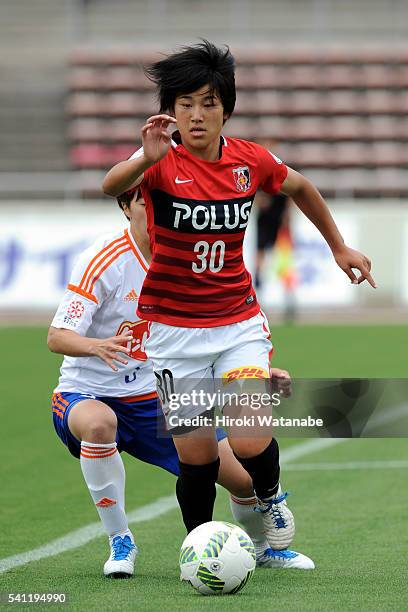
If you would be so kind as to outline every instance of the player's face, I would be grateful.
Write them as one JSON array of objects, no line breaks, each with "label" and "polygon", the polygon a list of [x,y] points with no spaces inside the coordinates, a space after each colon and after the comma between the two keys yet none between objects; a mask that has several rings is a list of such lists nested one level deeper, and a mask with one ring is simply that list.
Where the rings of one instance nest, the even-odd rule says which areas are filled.
[{"label": "player's face", "polygon": [[138,199],[138,191],[137,189],[135,195],[126,210],[127,215],[130,217],[130,221],[131,225],[137,228],[138,233],[147,233],[147,224],[145,208],[145,203],[141,195]]},{"label": "player's face", "polygon": [[215,93],[211,94],[208,86],[205,86],[192,93],[177,97],[175,103],[174,111],[177,122],[177,126],[181,136],[183,144],[190,150],[202,150],[208,148],[216,141],[217,147],[224,121],[227,117],[224,111],[221,99]]}]

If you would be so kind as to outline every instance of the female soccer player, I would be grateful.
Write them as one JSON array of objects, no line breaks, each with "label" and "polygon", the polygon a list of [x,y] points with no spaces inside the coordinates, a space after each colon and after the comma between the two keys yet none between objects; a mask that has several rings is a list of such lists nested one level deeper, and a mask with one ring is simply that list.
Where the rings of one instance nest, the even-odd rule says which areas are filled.
[{"label": "female soccer player", "polygon": [[[205,413],[209,405],[193,401],[193,391],[199,386],[218,381],[227,386],[233,372],[235,381],[241,379],[244,390],[248,372],[258,371],[268,378],[271,345],[267,323],[261,311],[242,257],[243,239],[257,188],[269,193],[283,192],[289,195],[320,231],[330,247],[336,262],[355,285],[366,279],[374,287],[369,259],[345,245],[325,203],[318,191],[306,178],[288,167],[270,152],[257,144],[222,136],[222,127],[233,112],[236,99],[233,58],[229,51],[204,41],[156,62],[146,71],[157,87],[161,114],[150,117],[141,131],[142,147],[129,160],[121,162],[109,171],[102,186],[106,193],[116,196],[139,183],[145,200],[153,257],[138,303],[138,316],[152,322],[146,352],[153,364],[165,415],[169,420],[169,393],[191,392],[191,405],[178,410],[179,422]],[[214,429],[209,426],[205,437],[200,429],[179,435],[181,429],[174,429],[174,440],[180,461],[180,475],[175,489],[188,531],[212,519],[219,465],[219,451]],[[278,507],[283,515],[286,502],[279,487],[278,447],[270,431],[241,433],[229,429],[229,442],[238,460],[252,478],[269,545],[273,548],[283,548],[293,536],[293,525],[289,512],[278,527],[273,515]],[[168,128],[177,123],[178,133],[171,135]],[[352,269],[361,271],[358,279]]]},{"label": "female soccer player", "polygon": [[[173,442],[160,431],[163,417],[159,407],[152,368],[143,349],[148,326],[135,315],[135,306],[150,260],[149,242],[146,230],[146,218],[143,199],[134,190],[118,199],[130,223],[130,229],[99,240],[79,257],[66,292],[49,330],[48,343],[51,350],[65,355],[59,382],[52,399],[53,421],[57,433],[72,454],[79,459],[84,478],[110,541],[111,554],[104,567],[105,576],[129,576],[133,574],[137,549],[125,514],[125,470],[119,451],[124,451],[141,460],[166,469],[175,475],[179,475],[179,462]],[[223,432],[218,430],[221,465],[218,482],[230,491],[232,512],[236,521],[241,523],[254,542],[257,554],[257,565],[262,567],[310,569],[315,566],[307,556],[288,550],[272,550],[265,539],[261,516],[254,512],[255,502],[251,480],[233,455]],[[274,369],[274,381],[284,396],[290,393],[290,378],[286,371]]]}]

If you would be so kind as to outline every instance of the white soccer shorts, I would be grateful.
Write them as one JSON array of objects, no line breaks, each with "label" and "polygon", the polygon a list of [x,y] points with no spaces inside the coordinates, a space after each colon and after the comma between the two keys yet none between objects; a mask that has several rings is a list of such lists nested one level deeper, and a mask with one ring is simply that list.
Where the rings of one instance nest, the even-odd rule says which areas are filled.
[{"label": "white soccer shorts", "polygon": [[200,415],[213,408],[224,408],[219,402],[224,396],[215,393],[236,393],[238,388],[236,381],[241,380],[239,387],[242,393],[242,381],[257,380],[266,387],[259,379],[270,379],[270,359],[273,350],[268,323],[264,314],[261,312],[252,318],[236,323],[224,326],[205,328],[184,328],[171,326],[156,322],[151,323],[150,334],[145,346],[146,353],[152,362],[157,382],[157,388],[169,429],[184,425],[182,421]]}]

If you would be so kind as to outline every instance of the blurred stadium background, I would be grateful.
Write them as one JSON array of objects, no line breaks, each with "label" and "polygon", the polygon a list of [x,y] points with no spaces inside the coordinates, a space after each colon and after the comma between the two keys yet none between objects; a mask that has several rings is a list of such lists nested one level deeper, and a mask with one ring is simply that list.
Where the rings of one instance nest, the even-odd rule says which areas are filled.
[{"label": "blurred stadium background", "polygon": [[[123,223],[115,204],[100,192],[104,170],[136,149],[143,120],[157,108],[151,87],[140,67],[161,53],[204,36],[219,44],[228,43],[237,59],[238,104],[226,128],[226,134],[244,138],[274,140],[274,152],[311,179],[324,194],[348,243],[370,255],[379,289],[350,287],[346,278],[335,267],[324,244],[312,227],[292,211],[292,224],[296,278],[294,294],[298,320],[398,322],[405,320],[408,300],[408,120],[408,45],[408,6],[405,0],[273,0],[146,0],[3,0],[0,6],[1,87],[0,102],[0,316],[5,323],[47,321],[59,300],[75,255],[97,235]],[[279,264],[272,256],[265,263],[261,301],[277,322],[285,309],[285,289],[277,275]],[[254,270],[255,230],[254,222],[245,245],[248,267]]]},{"label": "blurred stadium background", "polygon": [[[170,610],[224,610],[232,600],[200,601],[178,581],[177,555],[184,533],[175,501],[162,521],[152,518],[134,530],[142,551],[136,579],[127,583],[104,581],[100,575],[107,539],[100,537],[77,549],[71,542],[90,527],[94,536],[96,515],[76,464],[52,432],[49,403],[61,359],[46,350],[46,328],[65,287],[75,255],[102,232],[115,230],[124,220],[115,203],[100,192],[104,170],[136,149],[142,121],[156,109],[152,90],[140,66],[177,46],[205,37],[219,44],[228,43],[237,59],[238,104],[225,132],[238,137],[273,141],[274,152],[310,178],[325,196],[347,242],[371,256],[377,291],[368,286],[353,287],[336,267],[316,230],[292,209],[292,239],[265,260],[261,300],[273,326],[277,365],[289,369],[294,377],[407,377],[408,233],[408,5],[406,0],[2,0],[0,4],[0,341],[3,350],[0,379],[2,520],[0,531],[0,591],[67,591],[73,609],[128,609],[155,610],[162,600]],[[239,601],[257,611],[280,605],[289,610],[406,610],[406,577],[402,559],[406,557],[406,441],[393,439],[349,440],[340,445],[313,447],[314,442],[281,438],[285,488],[294,492],[292,505],[297,522],[296,548],[314,557],[318,568],[313,575],[259,572]],[[124,456],[127,473],[127,510],[148,509],[174,493],[174,477]],[[254,272],[256,251],[256,223],[254,217],[246,245],[247,265]],[[219,491],[215,517],[231,521],[226,493]],[[279,325],[294,304],[297,325]],[[401,412],[401,406],[390,404],[390,418]]]}]

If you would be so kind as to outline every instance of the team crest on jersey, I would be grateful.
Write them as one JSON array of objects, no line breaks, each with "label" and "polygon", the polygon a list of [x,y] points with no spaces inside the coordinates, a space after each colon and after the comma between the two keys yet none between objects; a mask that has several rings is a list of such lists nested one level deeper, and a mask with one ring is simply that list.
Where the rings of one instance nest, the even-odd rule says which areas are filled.
[{"label": "team crest on jersey", "polygon": [[81,318],[83,314],[85,309],[83,304],[81,301],[77,300],[71,300],[71,301],[67,310],[67,316],[73,319],[77,319]]},{"label": "team crest on jersey", "polygon": [[121,335],[127,332],[132,332],[133,338],[127,346],[130,348],[130,352],[128,356],[139,361],[147,361],[147,356],[145,352],[145,344],[149,335],[149,321],[140,320],[142,321],[132,322],[126,321],[121,324],[117,332],[117,336]]},{"label": "team crest on jersey", "polygon": [[249,190],[251,186],[251,181],[249,169],[246,165],[245,167],[240,167],[232,170],[237,190],[243,192],[245,192]]}]

